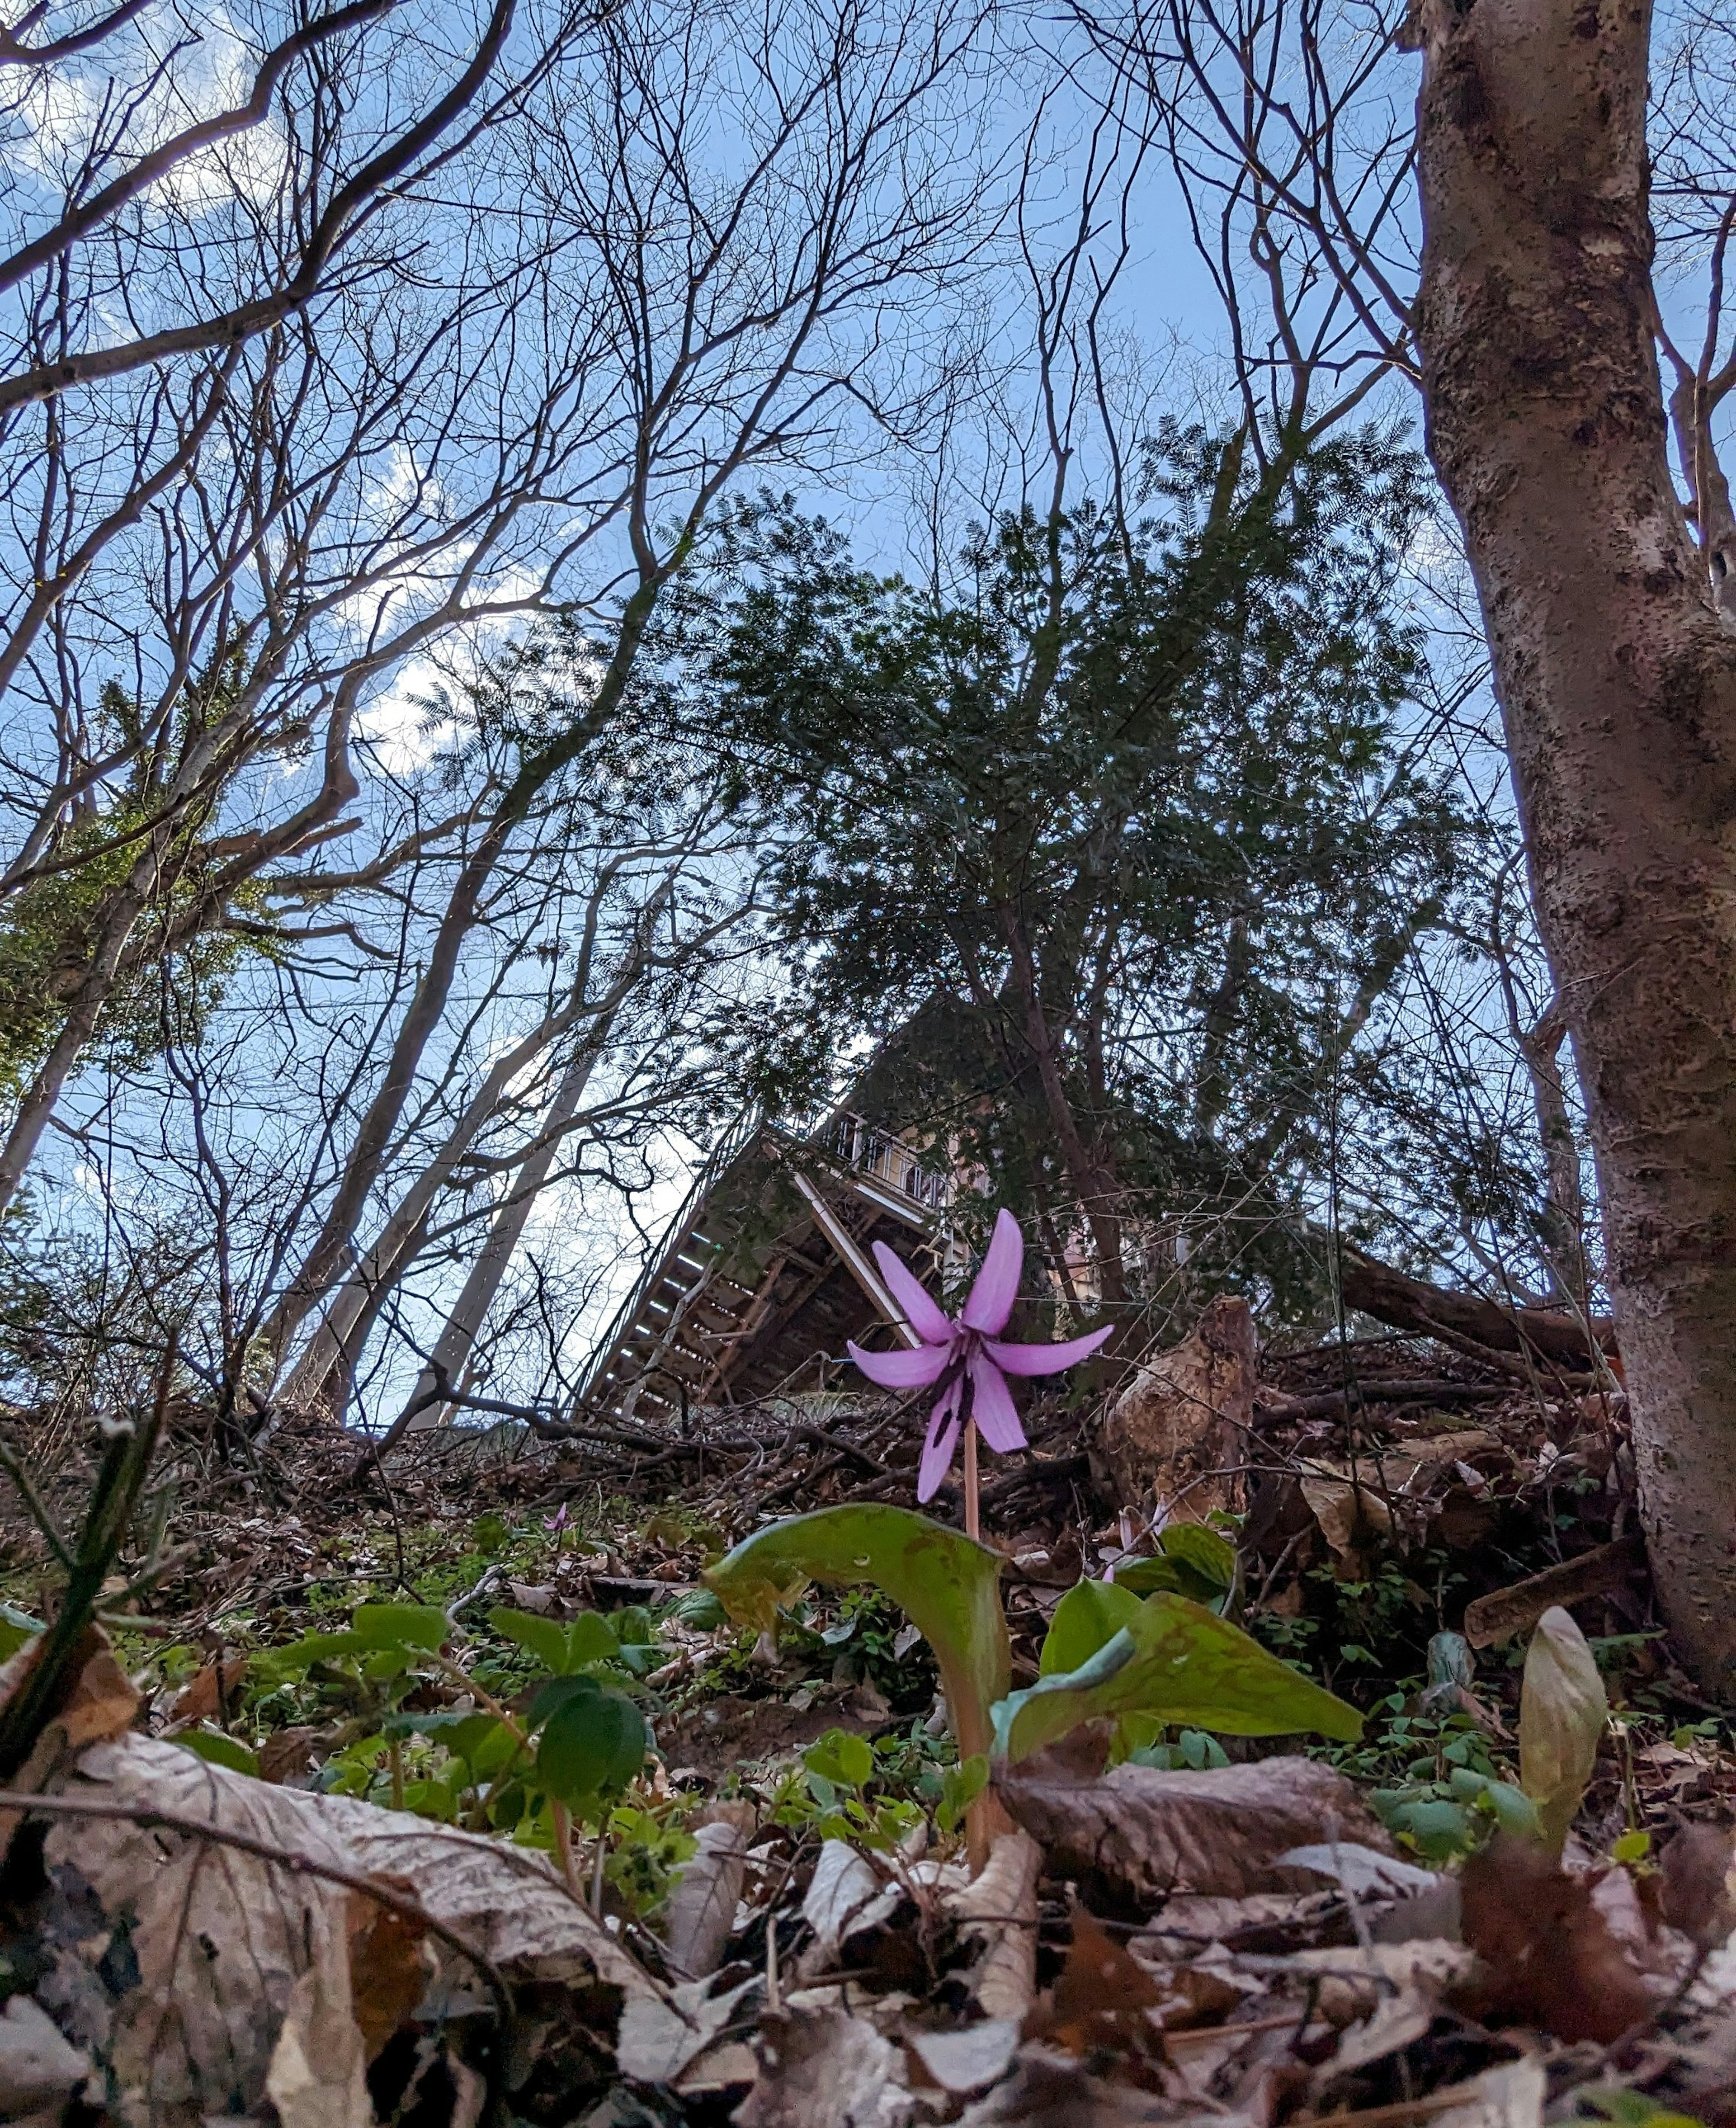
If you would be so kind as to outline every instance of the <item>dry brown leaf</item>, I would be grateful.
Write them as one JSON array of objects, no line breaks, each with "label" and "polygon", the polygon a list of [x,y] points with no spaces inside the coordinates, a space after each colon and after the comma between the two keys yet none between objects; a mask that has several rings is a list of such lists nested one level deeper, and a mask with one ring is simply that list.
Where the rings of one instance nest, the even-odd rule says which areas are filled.
[{"label": "dry brown leaf", "polygon": [[1568,1874],[1534,1841],[1503,1834],[1467,1862],[1461,1877],[1464,1941],[1478,1955],[1482,1967],[1459,1993],[1459,2006],[1486,2022],[1530,2024],[1569,2043],[1585,2040],[1606,2046],[1651,2013],[1667,1987],[1637,1972],[1594,1902],[1591,1880]]},{"label": "dry brown leaf", "polygon": [[1367,1471],[1359,1479],[1335,1464],[1316,1463],[1300,1480],[1300,1490],[1345,1575],[1355,1579],[1363,1577],[1367,1546],[1391,1534],[1392,1520],[1390,1509],[1377,1491],[1370,1489]]},{"label": "dry brown leaf", "polygon": [[51,2018],[27,1995],[12,1994],[0,2013],[0,2116],[9,2121],[51,2107],[58,2120],[60,2107],[91,2072],[91,2064],[86,2054],[71,2045]]},{"label": "dry brown leaf", "polygon": [[[425,1931],[396,1909],[386,1907],[359,1892],[349,1894],[347,1928],[353,2015],[363,2036],[366,2059],[371,2064],[398,2028],[415,2014],[436,1968]],[[389,1888],[414,1901],[417,1888],[410,1879],[381,1880]]]},{"label": "dry brown leaf", "polygon": [[207,1662],[178,1695],[170,1709],[170,1718],[177,1722],[197,1722],[216,1718],[244,1681],[248,1658],[240,1655],[222,1663]]},{"label": "dry brown leaf", "polygon": [[735,2017],[742,1997],[761,1984],[756,1976],[713,1998],[709,1979],[682,1983],[660,1995],[646,1990],[629,2001],[622,2012],[617,2041],[617,2062],[623,2075],[647,2083],[671,2083],[684,2077]]},{"label": "dry brown leaf", "polygon": [[752,1805],[726,1801],[711,1805],[691,1826],[699,1850],[682,1867],[668,1896],[665,1912],[664,1940],[669,1963],[681,1976],[695,1980],[713,1974],[723,1960],[745,1879],[747,1841],[757,1822]]},{"label": "dry brown leaf", "polygon": [[366,2056],[361,2033],[349,2012],[347,1983],[342,1999],[333,1991],[341,1977],[323,1961],[307,1969],[294,1982],[266,2073],[265,2090],[282,2128],[373,2128],[375,2117],[366,2082]]},{"label": "dry brown leaf", "polygon": [[1166,2059],[1160,2031],[1153,2014],[1164,2003],[1165,1993],[1150,1972],[1110,1936],[1093,1916],[1075,1903],[1072,1915],[1072,1936],[1066,1961],[1048,2000],[1039,2006],[1032,2021],[1032,2036],[1045,2038],[1082,2058],[1100,2052],[1131,2055],[1156,2064]]},{"label": "dry brown leaf", "polygon": [[938,2032],[906,2032],[903,2040],[919,2083],[933,2086],[956,2097],[968,2097],[988,2089],[1005,2073],[1018,2046],[1019,2025],[1012,2020],[988,2020],[958,2030]]},{"label": "dry brown leaf", "polygon": [[1390,1840],[1347,1777],[1313,1760],[1286,1757],[1200,1771],[1168,1771],[1126,1764],[1096,1779],[1068,1741],[1003,1772],[998,1789],[1014,1818],[1049,1850],[1053,1873],[1073,1878],[1094,1908],[1145,1915],[1169,1893],[1186,1893],[1236,1898],[1258,1891],[1314,1889],[1318,1881],[1309,1871],[1282,1868],[1276,1859],[1287,1850],[1337,1839],[1391,1853]]},{"label": "dry brown leaf", "polygon": [[[1463,2102],[1432,2115],[1432,2128],[1541,2128],[1549,2078],[1544,2062],[1534,2055],[1501,2064],[1463,2086],[1450,2088],[1464,2094]],[[1449,2092],[1434,2094],[1437,2099],[1450,2095]]]},{"label": "dry brown leaf", "polygon": [[[1015,2073],[967,2108],[960,2119],[959,2128],[1141,2128],[1175,2121],[1178,2109],[1173,2100],[1096,2075],[1073,2057],[1029,2044],[1020,2050]],[[1212,2128],[1250,2128],[1245,2118],[1216,2107],[1212,2114]]]},{"label": "dry brown leaf", "polygon": [[1736,1884],[1733,1884],[1733,1868],[1736,1868],[1736,1844],[1728,1829],[1694,1824],[1678,1830],[1660,1855],[1661,1910],[1663,1919],[1703,1950],[1725,1940],[1736,1926]]},{"label": "dry brown leaf", "polygon": [[1036,1888],[1045,1863],[1042,1850],[1023,1830],[1015,1829],[995,1839],[988,1863],[975,1880],[946,1898],[946,1911],[959,1925],[960,1938],[975,1946],[976,1954],[970,1979],[970,1991],[985,2018],[1023,2021],[1035,1995],[1037,1921]]},{"label": "dry brown leaf", "polygon": [[880,2035],[869,2021],[837,2011],[799,2012],[787,2009],[763,2018],[759,2043],[760,2078],[733,2116],[738,2128],[902,2128],[913,2112],[902,2050]]},{"label": "dry brown leaf", "polygon": [[259,1751],[259,1779],[276,1785],[289,1781],[306,1771],[313,1762],[316,1746],[331,1733],[313,1726],[293,1726],[272,1732],[263,1741]]},{"label": "dry brown leaf", "polygon": [[889,1883],[854,1845],[842,1839],[824,1839],[803,1904],[802,1915],[814,1935],[813,1971],[818,1973],[837,1957],[843,1940],[854,1930],[872,1926],[890,1917],[904,1897],[897,1883]]},{"label": "dry brown leaf", "polygon": [[[309,2128],[341,2128],[365,2067],[366,2044],[352,2003],[351,1891],[216,1843],[121,1817],[50,1822],[43,1851],[48,1884],[18,1932],[46,1969],[36,1992],[50,2015],[67,2021],[108,2064],[118,2092],[111,2111],[127,2128],[189,2128],[207,2115],[259,2112],[269,2094]],[[606,2046],[624,1993],[649,1986],[619,1947],[565,1892],[540,1856],[361,1802],[271,1786],[207,1763],[173,1744],[131,1735],[89,1748],[51,1787],[54,1793],[191,1815],[331,1868],[415,1885],[424,1912],[455,1930],[515,1978],[567,1990],[568,2020],[591,2022]],[[435,1944],[438,1988],[451,2015],[487,1997],[473,1966],[449,1945]],[[125,1940],[130,1962],[103,1964],[111,1942]]]}]

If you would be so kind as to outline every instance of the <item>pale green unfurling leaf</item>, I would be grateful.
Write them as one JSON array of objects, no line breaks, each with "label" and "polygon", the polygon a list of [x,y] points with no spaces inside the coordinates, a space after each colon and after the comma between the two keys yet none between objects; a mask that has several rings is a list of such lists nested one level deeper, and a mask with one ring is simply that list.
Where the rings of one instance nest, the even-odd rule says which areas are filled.
[{"label": "pale green unfurling leaf", "polygon": [[1520,1728],[1521,1787],[1536,1806],[1544,1841],[1553,1853],[1559,1854],[1592,1774],[1608,1715],[1607,1698],[1591,1651],[1575,1621],[1558,1606],[1543,1614],[1529,1646],[1524,1673]]}]

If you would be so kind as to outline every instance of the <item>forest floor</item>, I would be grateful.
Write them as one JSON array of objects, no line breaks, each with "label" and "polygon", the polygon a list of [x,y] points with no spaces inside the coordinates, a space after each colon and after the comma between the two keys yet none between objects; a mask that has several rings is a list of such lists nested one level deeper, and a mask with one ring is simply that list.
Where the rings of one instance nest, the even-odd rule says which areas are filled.
[{"label": "forest floor", "polygon": [[[814,1395],[695,1414],[677,1441],[621,1425],[554,1443],[510,1427],[417,1435],[382,1467],[325,1427],[281,1428],[239,1465],[185,1433],[170,1443],[175,1495],[149,1587],[109,1591],[107,1670],[88,1668],[40,1791],[100,1798],[110,1845],[80,1820],[36,1835],[47,1865],[0,1881],[6,1991],[45,2008],[76,2066],[35,2088],[44,2120],[401,2121],[427,2128],[503,2122],[886,2128],[912,2121],[1390,2124],[1736,2119],[1736,1962],[1730,1878],[1736,1728],[1675,1666],[1644,1575],[1620,1396],[1553,1390],[1419,1340],[1390,1337],[1263,1356],[1250,1449],[1237,1478],[1232,1616],[1366,1717],[1356,1745],[1167,1732],[1106,1777],[1107,1735],[1054,1747],[999,1798],[1016,1821],[974,1883],[963,1854],[960,1779],[929,1646],[876,1590],[809,1591],[769,1651],[723,1616],[704,1570],[772,1517],[856,1499],[910,1505],[922,1418],[894,1399]],[[1036,1679],[1044,1632],[1066,1590],[1154,1550],[1138,1520],[1106,1503],[1086,1447],[1095,1414],[1052,1403],[1033,1408],[1031,1451],[985,1470],[984,1537],[1002,1552],[1015,1687]],[[558,1633],[602,1617],[602,1667],[639,1705],[654,1741],[643,1771],[606,1814],[567,1827],[485,1741],[528,1709]],[[1568,1606],[1596,1654],[1612,1713],[1563,1864],[1500,1831],[1481,1797],[1519,1774],[1519,1701],[1527,1639],[1552,1603]],[[309,2007],[236,1918],[325,1805],[342,1816],[334,1885],[382,1826],[408,1845],[384,1874],[373,1847],[361,1872],[400,1905],[347,1919],[351,2003]],[[263,2040],[236,2004],[183,2018],[168,2083],[153,2038],[148,2103],[129,2080],[127,2035],[191,1989],[187,1942],[246,1951],[270,2012]],[[207,1912],[211,1874],[180,1881],[173,1953],[153,1952],[153,1886],[189,1805],[230,1824],[222,1898]],[[7,1431],[68,1525],[88,1475],[73,1440]],[[47,1551],[8,1504],[2,1595],[20,1614],[41,1614]],[[448,1912],[410,1819],[471,1855],[476,1881]],[[317,2058],[339,2010],[365,2035],[366,2103]],[[515,1992],[510,2043],[459,1950]],[[13,2003],[0,2018],[0,2119],[28,2112],[7,2077]],[[511,1848],[535,1877],[480,1889],[491,1850]],[[511,1937],[552,1895],[572,1911],[532,1941]],[[230,2062],[228,2097],[211,2102],[213,2050]]]}]

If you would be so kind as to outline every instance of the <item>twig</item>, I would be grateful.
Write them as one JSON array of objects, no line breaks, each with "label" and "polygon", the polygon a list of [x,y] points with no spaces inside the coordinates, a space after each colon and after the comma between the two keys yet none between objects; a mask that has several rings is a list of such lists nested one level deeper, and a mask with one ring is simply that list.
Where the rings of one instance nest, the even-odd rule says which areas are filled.
[{"label": "twig", "polygon": [[27,1509],[62,1568],[69,1573],[74,1570],[73,1552],[37,1493],[22,1463],[7,1444],[0,1441],[0,1466],[12,1480]]}]

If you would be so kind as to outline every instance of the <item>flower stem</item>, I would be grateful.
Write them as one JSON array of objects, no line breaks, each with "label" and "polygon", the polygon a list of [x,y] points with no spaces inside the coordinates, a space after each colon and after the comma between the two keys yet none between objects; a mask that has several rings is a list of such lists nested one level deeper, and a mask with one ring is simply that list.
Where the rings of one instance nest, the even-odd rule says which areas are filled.
[{"label": "flower stem", "polygon": [[963,1445],[965,1532],[973,1540],[980,1541],[979,1492],[977,1427],[973,1417],[966,1422]]}]

